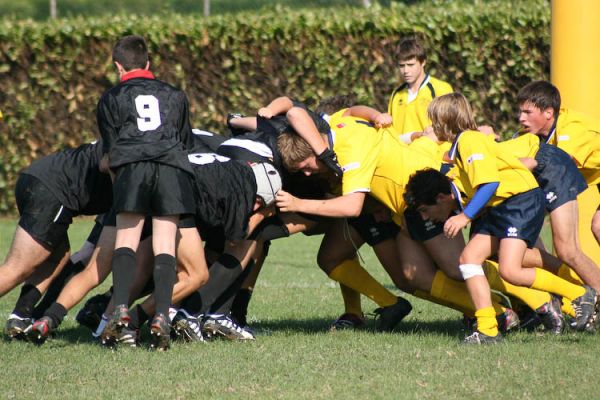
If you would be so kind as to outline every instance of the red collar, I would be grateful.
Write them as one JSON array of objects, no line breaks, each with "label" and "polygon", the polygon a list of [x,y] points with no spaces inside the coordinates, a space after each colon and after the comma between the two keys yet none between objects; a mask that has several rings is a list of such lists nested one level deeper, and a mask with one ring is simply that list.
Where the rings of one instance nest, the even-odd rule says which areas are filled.
[{"label": "red collar", "polygon": [[155,79],[154,75],[150,71],[142,69],[138,70],[135,70],[127,73],[122,76],[120,80],[121,83],[126,81],[130,79],[139,78]]}]

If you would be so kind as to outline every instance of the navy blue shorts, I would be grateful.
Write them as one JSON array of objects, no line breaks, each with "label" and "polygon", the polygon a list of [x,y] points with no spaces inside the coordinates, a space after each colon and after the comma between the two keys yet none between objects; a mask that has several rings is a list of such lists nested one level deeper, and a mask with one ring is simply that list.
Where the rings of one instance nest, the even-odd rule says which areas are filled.
[{"label": "navy blue shorts", "polygon": [[416,210],[408,209],[404,212],[404,216],[406,223],[406,227],[409,235],[412,240],[422,242],[429,240],[440,234],[443,234],[444,222],[436,222],[429,220],[424,220]]},{"label": "navy blue shorts", "polygon": [[354,218],[348,218],[347,220],[350,226],[352,226],[358,233],[363,240],[365,242],[371,246],[374,246],[386,240],[395,238],[400,229],[396,224],[390,221],[377,222],[372,213],[366,213]]},{"label": "navy blue shorts", "polygon": [[540,143],[540,147],[535,159],[538,164],[533,173],[540,187],[543,191],[545,195],[545,206],[547,211],[551,212],[562,205],[570,201],[575,200],[580,193],[587,189],[587,184],[573,161],[569,155],[561,149],[551,145]]},{"label": "navy blue shorts", "polygon": [[25,174],[21,174],[18,178],[15,189],[15,193],[16,201],[20,217],[18,225],[34,238],[38,242],[46,248],[50,250],[55,248],[62,243],[69,243],[67,232],[75,213],[63,206],[60,202],[41,181],[41,180],[33,176]]},{"label": "navy blue shorts", "polygon": [[529,248],[533,247],[541,231],[544,220],[544,213],[545,201],[543,192],[539,187],[511,197],[499,205],[487,208],[481,216],[472,221],[471,228],[471,236],[479,233],[493,236],[500,239],[509,238],[514,238],[524,240]]}]

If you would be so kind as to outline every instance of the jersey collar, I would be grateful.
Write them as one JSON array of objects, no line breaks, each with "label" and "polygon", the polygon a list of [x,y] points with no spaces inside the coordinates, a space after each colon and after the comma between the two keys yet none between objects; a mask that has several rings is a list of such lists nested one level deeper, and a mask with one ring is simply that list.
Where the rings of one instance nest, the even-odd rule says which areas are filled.
[{"label": "jersey collar", "polygon": [[155,79],[154,75],[150,71],[142,69],[138,70],[135,70],[127,73],[122,76],[120,80],[121,83],[131,79],[138,78]]},{"label": "jersey collar", "polygon": [[558,118],[556,118],[551,128],[550,132],[546,138],[544,139],[546,144],[549,143],[553,136],[555,135],[556,131],[556,127]]},{"label": "jersey collar", "polygon": [[457,203],[460,210],[460,211],[464,211],[463,201],[462,196],[459,189],[458,188],[455,183],[451,182],[450,183],[451,190]]},{"label": "jersey collar", "polygon": [[462,132],[458,135],[457,135],[453,142],[453,143],[448,153],[449,158],[451,161],[455,161],[457,154],[458,143],[459,139],[462,134]]}]

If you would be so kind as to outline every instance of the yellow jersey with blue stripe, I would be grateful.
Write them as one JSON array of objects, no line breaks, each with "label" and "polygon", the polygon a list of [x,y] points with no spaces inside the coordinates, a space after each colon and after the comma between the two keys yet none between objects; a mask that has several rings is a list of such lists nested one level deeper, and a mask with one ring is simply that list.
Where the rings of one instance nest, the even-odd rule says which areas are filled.
[{"label": "yellow jersey with blue stripe", "polygon": [[395,89],[390,98],[388,105],[388,112],[392,117],[393,121],[392,126],[398,136],[408,133],[417,132],[421,132],[427,127],[432,124],[427,115],[427,109],[433,98],[453,92],[452,88],[448,83],[427,75],[425,79],[421,85],[415,98],[409,101],[408,85],[404,84]]},{"label": "yellow jersey with blue stripe", "polygon": [[512,196],[532,190],[538,186],[533,174],[513,155],[501,149],[498,145],[486,135],[477,131],[465,131],[456,137],[449,153],[450,159],[456,164],[458,173],[454,179],[458,179],[467,198],[471,199],[478,187],[482,184],[493,182],[499,182],[499,186],[487,205],[496,206]]},{"label": "yellow jersey with blue stripe", "polygon": [[546,143],[559,147],[571,156],[588,184],[600,184],[600,129],[597,123],[590,118],[580,113],[567,109],[562,108],[560,112],[554,128],[545,139]]}]

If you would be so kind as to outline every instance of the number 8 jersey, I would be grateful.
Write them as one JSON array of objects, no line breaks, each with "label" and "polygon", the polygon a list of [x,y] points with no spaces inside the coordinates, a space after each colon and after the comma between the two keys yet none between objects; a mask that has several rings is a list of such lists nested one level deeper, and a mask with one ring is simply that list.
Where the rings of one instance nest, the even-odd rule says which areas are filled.
[{"label": "number 8 jersey", "polygon": [[136,70],[123,75],[120,83],[103,94],[97,106],[97,122],[104,145],[103,152],[109,154],[109,164],[112,169],[127,164],[140,161],[153,161],[179,168],[192,173],[185,151],[186,144],[191,140],[191,130],[189,122],[189,110],[187,97],[183,92],[166,83],[155,79],[152,73],[146,70]]}]

